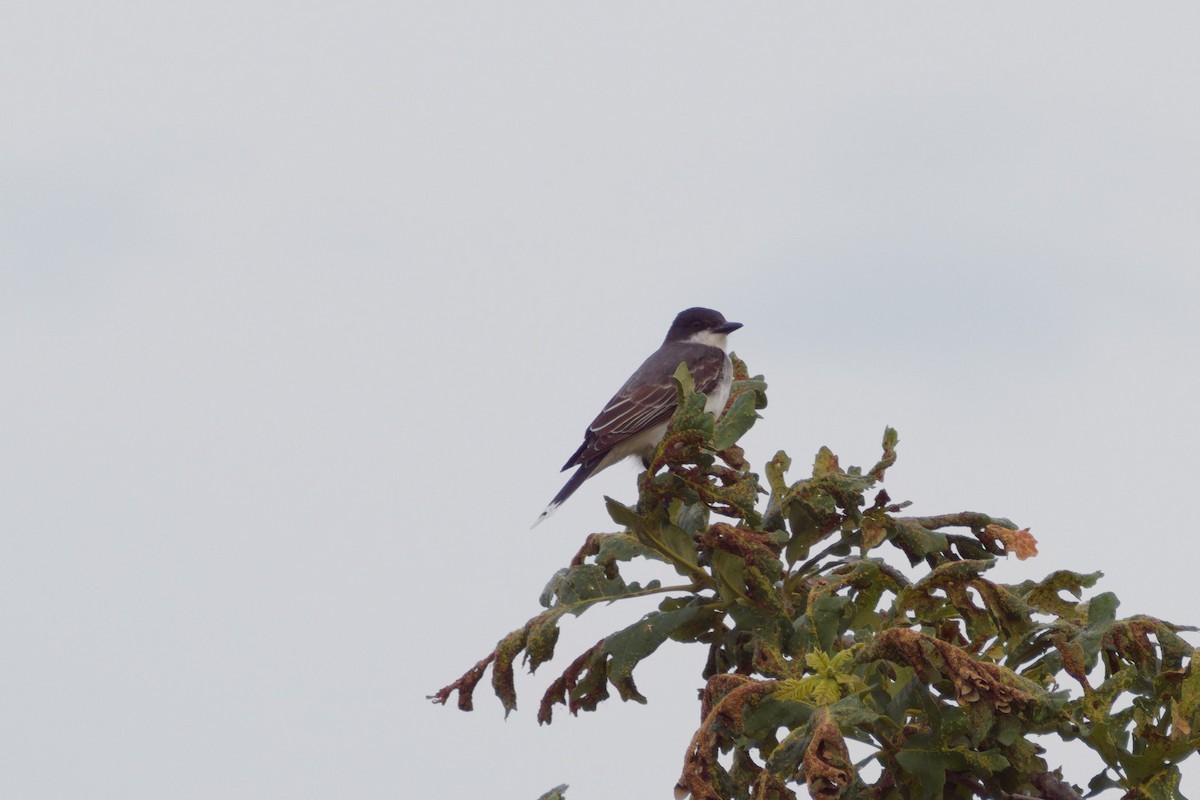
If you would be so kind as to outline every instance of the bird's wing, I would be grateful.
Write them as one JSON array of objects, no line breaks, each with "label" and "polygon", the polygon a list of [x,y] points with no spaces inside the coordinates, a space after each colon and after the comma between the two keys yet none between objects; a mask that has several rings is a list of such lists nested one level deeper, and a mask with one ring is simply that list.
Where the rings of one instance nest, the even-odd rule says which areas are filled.
[{"label": "bird's wing", "polygon": [[676,408],[676,391],[673,375],[680,362],[686,362],[692,375],[696,391],[707,394],[717,387],[720,382],[726,356],[721,349],[705,345],[679,343],[670,345],[666,352],[658,352],[644,363],[610,400],[588,428],[583,444],[563,469],[593,461],[624,440],[667,421]]}]

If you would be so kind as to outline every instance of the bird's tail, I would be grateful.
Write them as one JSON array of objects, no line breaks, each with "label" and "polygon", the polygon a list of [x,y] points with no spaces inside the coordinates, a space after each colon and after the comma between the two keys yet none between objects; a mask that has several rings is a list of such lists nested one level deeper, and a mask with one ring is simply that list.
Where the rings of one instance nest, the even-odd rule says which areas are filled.
[{"label": "bird's tail", "polygon": [[595,472],[599,465],[598,461],[590,464],[582,463],[533,524],[531,528],[535,527],[548,517],[579,488],[582,483]]}]

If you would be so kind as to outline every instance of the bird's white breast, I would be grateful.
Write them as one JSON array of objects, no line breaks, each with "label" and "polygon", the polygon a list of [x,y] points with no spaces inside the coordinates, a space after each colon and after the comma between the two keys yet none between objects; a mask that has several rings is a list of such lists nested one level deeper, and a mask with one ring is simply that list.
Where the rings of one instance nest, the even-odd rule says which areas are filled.
[{"label": "bird's white breast", "polygon": [[716,417],[720,417],[728,400],[731,390],[733,374],[731,360],[726,355],[719,384],[707,396],[705,411],[711,413]]}]

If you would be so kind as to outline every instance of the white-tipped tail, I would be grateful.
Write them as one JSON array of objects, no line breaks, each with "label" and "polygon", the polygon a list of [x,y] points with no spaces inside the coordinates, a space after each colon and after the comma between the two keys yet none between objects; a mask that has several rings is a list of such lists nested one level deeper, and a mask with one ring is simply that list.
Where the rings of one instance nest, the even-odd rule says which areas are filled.
[{"label": "white-tipped tail", "polygon": [[535,528],[543,521],[550,516],[556,511],[560,504],[559,502],[551,502],[539,516],[531,526],[531,529]]},{"label": "white-tipped tail", "polygon": [[542,513],[531,527],[534,527],[552,514],[587,478],[601,467],[601,462],[595,462],[588,464],[581,464],[575,472]]}]

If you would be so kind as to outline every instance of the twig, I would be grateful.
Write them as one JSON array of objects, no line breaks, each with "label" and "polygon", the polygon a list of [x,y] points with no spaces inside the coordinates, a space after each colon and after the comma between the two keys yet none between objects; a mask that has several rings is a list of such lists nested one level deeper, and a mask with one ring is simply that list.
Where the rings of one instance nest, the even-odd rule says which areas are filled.
[{"label": "twig", "polygon": [[666,587],[653,587],[620,595],[617,599],[622,599],[646,596],[655,594],[671,592],[695,592],[702,587],[697,582],[692,584]]},{"label": "twig", "polygon": [[1065,782],[1056,774],[1049,772],[1041,772],[1031,776],[1032,783],[1041,791],[1043,796],[1042,800],[1083,800],[1082,796],[1075,791],[1073,787]]},{"label": "twig", "polygon": [[989,524],[1002,524],[1009,521],[994,518],[978,512],[962,512],[955,514],[949,514],[924,517],[908,517],[898,518],[898,521],[910,522],[929,530],[935,530],[944,527],[958,527],[981,528]]}]

